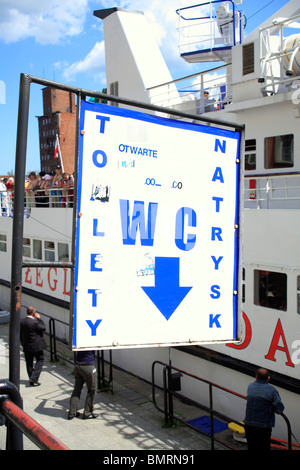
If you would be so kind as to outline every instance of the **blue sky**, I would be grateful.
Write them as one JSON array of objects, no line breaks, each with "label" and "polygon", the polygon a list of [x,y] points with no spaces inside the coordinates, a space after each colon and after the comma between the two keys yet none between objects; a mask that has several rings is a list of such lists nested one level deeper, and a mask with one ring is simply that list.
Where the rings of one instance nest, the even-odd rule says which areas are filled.
[{"label": "blue sky", "polygon": [[[0,121],[2,152],[0,163],[0,176],[15,170],[15,156],[20,74],[23,73],[91,90],[101,90],[106,86],[102,20],[93,16],[93,11],[105,8],[119,7],[142,11],[151,25],[173,78],[177,78],[195,72],[195,66],[188,65],[179,57],[176,36],[176,30],[178,18],[175,12],[177,8],[193,5],[200,2],[191,2],[187,0],[114,0],[46,0],[0,0],[0,52],[1,56],[0,77]],[[31,88],[30,111],[26,172],[40,170],[38,130],[37,116],[42,115],[42,87],[34,84]],[[247,19],[246,34],[250,32],[276,11],[288,2],[287,0],[245,0],[238,8],[243,10]]]}]

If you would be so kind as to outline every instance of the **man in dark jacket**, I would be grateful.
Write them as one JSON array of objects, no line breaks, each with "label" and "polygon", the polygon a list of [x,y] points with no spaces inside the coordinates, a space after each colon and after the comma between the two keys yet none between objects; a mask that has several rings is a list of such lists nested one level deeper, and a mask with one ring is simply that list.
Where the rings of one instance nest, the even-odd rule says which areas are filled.
[{"label": "man in dark jacket", "polygon": [[270,377],[268,371],[265,369],[261,368],[256,371],[256,381],[252,383],[248,386],[247,396],[246,415],[244,420],[248,449],[256,451],[261,450],[270,450],[271,436],[272,429],[275,424],[275,413],[280,414],[284,411],[284,406],[276,389],[268,383]]},{"label": "man in dark jacket", "polygon": [[[27,371],[31,386],[37,386],[41,384],[37,381],[41,373],[44,361],[44,355],[43,350],[46,349],[46,342],[44,338],[43,333],[46,329],[45,325],[40,316],[36,311],[35,307],[29,306],[27,309],[27,316],[20,321],[20,338],[25,357]],[[35,365],[33,364],[35,358]]]}]

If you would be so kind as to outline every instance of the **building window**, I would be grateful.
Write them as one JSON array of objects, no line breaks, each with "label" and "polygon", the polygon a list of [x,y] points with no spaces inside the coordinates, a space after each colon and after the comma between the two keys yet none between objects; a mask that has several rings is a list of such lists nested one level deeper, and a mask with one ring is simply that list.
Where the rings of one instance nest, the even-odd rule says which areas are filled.
[{"label": "building window", "polygon": [[269,137],[265,138],[264,149],[265,169],[281,168],[292,167],[294,164],[294,137],[292,133],[287,135]]},{"label": "building window", "polygon": [[249,139],[245,141],[245,170],[255,170],[256,168],[256,139]]},{"label": "building window", "polygon": [[7,252],[7,236],[4,234],[0,234],[0,252]]},{"label": "building window", "polygon": [[254,303],[260,306],[274,309],[286,311],[287,309],[287,275],[283,273],[274,272],[258,270],[254,270]]}]

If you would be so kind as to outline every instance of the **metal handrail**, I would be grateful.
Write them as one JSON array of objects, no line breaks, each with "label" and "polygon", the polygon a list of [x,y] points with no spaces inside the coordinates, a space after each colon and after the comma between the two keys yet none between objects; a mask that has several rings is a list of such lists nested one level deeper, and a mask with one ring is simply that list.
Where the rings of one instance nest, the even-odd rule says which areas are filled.
[{"label": "metal handrail", "polygon": [[[151,97],[151,102],[162,106],[171,107],[175,109],[185,109],[194,114],[197,115],[210,111],[217,111],[232,100],[230,64],[226,64],[193,74],[150,87],[147,90]],[[208,92],[208,98],[204,95]],[[226,85],[226,89],[222,89]]]},{"label": "metal handrail", "polygon": [[70,449],[66,446],[44,428],[36,421],[22,410],[22,400],[17,388],[14,384],[8,381],[4,381],[0,383],[0,411],[9,422],[8,428],[7,449],[5,450],[23,450],[23,442],[22,435],[24,434],[42,450],[68,450]]},{"label": "metal handrail", "polygon": [[[292,71],[293,61],[299,49],[299,44],[295,43],[294,49],[288,50],[283,42],[289,37],[284,34],[284,28],[294,28],[296,23],[299,28],[300,14],[298,13],[288,18],[278,18],[266,26],[259,29],[260,64],[260,76],[258,80],[262,87],[263,94],[271,93],[272,94],[278,92],[279,85],[285,85],[284,91],[293,91],[291,90],[299,85],[299,77]],[[278,39],[278,44],[274,51],[270,46],[274,43],[269,39],[276,36]],[[287,60],[287,69],[283,74],[282,59]],[[278,63],[278,67],[273,67],[273,63],[274,61]]]},{"label": "metal handrail", "polygon": [[[300,200],[300,171],[289,171],[291,172],[269,173],[247,173],[244,175],[245,181],[254,180],[256,181],[256,188],[251,188],[245,185],[244,190],[244,202],[253,204],[253,202],[257,202],[254,208],[260,208],[260,203],[266,203],[268,208],[268,202],[283,201],[296,201]],[[73,207],[73,194],[66,194],[66,201],[63,203],[59,203],[59,194],[50,194],[49,199],[44,196],[40,197],[39,205],[44,208],[53,207]],[[28,193],[24,210],[25,215],[29,217],[32,207],[37,207],[35,202],[33,203]],[[0,217],[4,215],[13,216],[13,198],[11,198],[8,203],[8,212],[4,214],[0,212]],[[282,180],[282,186],[277,185],[274,187],[273,182]],[[59,191],[59,189],[51,189],[55,193]],[[293,178],[295,179],[295,184],[291,185]],[[261,185],[260,183],[265,181],[265,185]],[[275,191],[279,195],[275,196]],[[49,204],[45,203],[49,200]]]},{"label": "metal handrail", "polygon": [[268,205],[274,202],[300,201],[300,172],[287,172],[283,173],[250,174],[245,176],[245,181],[251,181],[255,182],[255,187],[244,187],[244,203],[255,203],[253,208],[261,208],[261,204],[265,203],[267,209],[271,208],[273,207]]},{"label": "metal handrail", "polygon": [[[217,38],[223,39],[218,30],[218,27],[216,11],[214,5],[222,4],[222,0],[214,0],[194,5],[177,9],[176,12],[179,17],[179,25],[178,29],[179,33],[179,48],[180,52],[191,52],[191,45],[195,45],[196,49],[202,49],[198,46],[201,42],[208,43],[209,45],[208,49],[213,49],[213,40]],[[228,24],[232,23],[232,37],[230,41],[231,46],[241,43],[243,38],[242,12],[236,9],[234,2],[230,0],[232,16],[226,20]],[[192,12],[196,10],[200,11],[196,16],[192,13],[189,17],[183,16],[182,12],[187,10]],[[228,46],[228,45],[224,39],[221,48]],[[182,42],[182,38],[187,38],[188,42]],[[208,24],[207,31],[202,27]],[[191,29],[194,31],[191,33]]]},{"label": "metal handrail", "polygon": [[[214,450],[214,443],[215,441],[229,448],[234,449],[229,444],[215,437],[214,430],[213,415],[218,417],[226,422],[233,422],[240,425],[241,423],[234,419],[230,418],[213,409],[213,399],[212,394],[213,388],[221,390],[244,400],[247,400],[246,396],[195,375],[173,366],[159,361],[154,361],[152,365],[152,394],[154,406],[160,411],[164,413],[165,419],[165,424],[169,424],[170,420],[175,419],[185,425],[192,428],[196,431],[207,436],[207,433],[194,427],[177,416],[174,415],[173,406],[173,397],[176,397],[185,402],[209,413],[210,417],[211,431],[210,435],[211,441],[211,450]],[[206,406],[176,392],[172,385],[172,371],[176,371],[177,374],[184,375],[208,385],[209,387],[209,406]],[[164,404],[164,409],[161,409],[158,405],[155,396],[155,388],[159,385],[155,385],[154,376],[155,366],[158,364],[163,366],[163,382]],[[292,442],[291,438],[292,434],[290,422],[286,416],[282,412],[280,415],[285,420],[287,427],[287,432],[288,436],[287,443],[287,449],[292,451]]]},{"label": "metal handrail", "polygon": [[[56,188],[56,187],[44,189],[32,190],[26,191],[24,199],[24,214],[29,217],[32,208],[72,208],[74,201],[74,187],[72,186]],[[14,207],[14,192],[9,190],[10,191],[0,191],[0,216],[13,217]]]}]

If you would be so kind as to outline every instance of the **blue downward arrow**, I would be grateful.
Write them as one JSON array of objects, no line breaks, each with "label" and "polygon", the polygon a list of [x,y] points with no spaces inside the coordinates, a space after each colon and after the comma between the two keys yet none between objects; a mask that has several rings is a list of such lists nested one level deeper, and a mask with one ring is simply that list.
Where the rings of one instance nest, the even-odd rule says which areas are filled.
[{"label": "blue downward arrow", "polygon": [[155,257],[155,286],[153,287],[146,286],[142,288],[146,294],[162,314],[168,320],[180,304],[184,298],[193,287],[179,287],[179,258],[159,257]]}]

